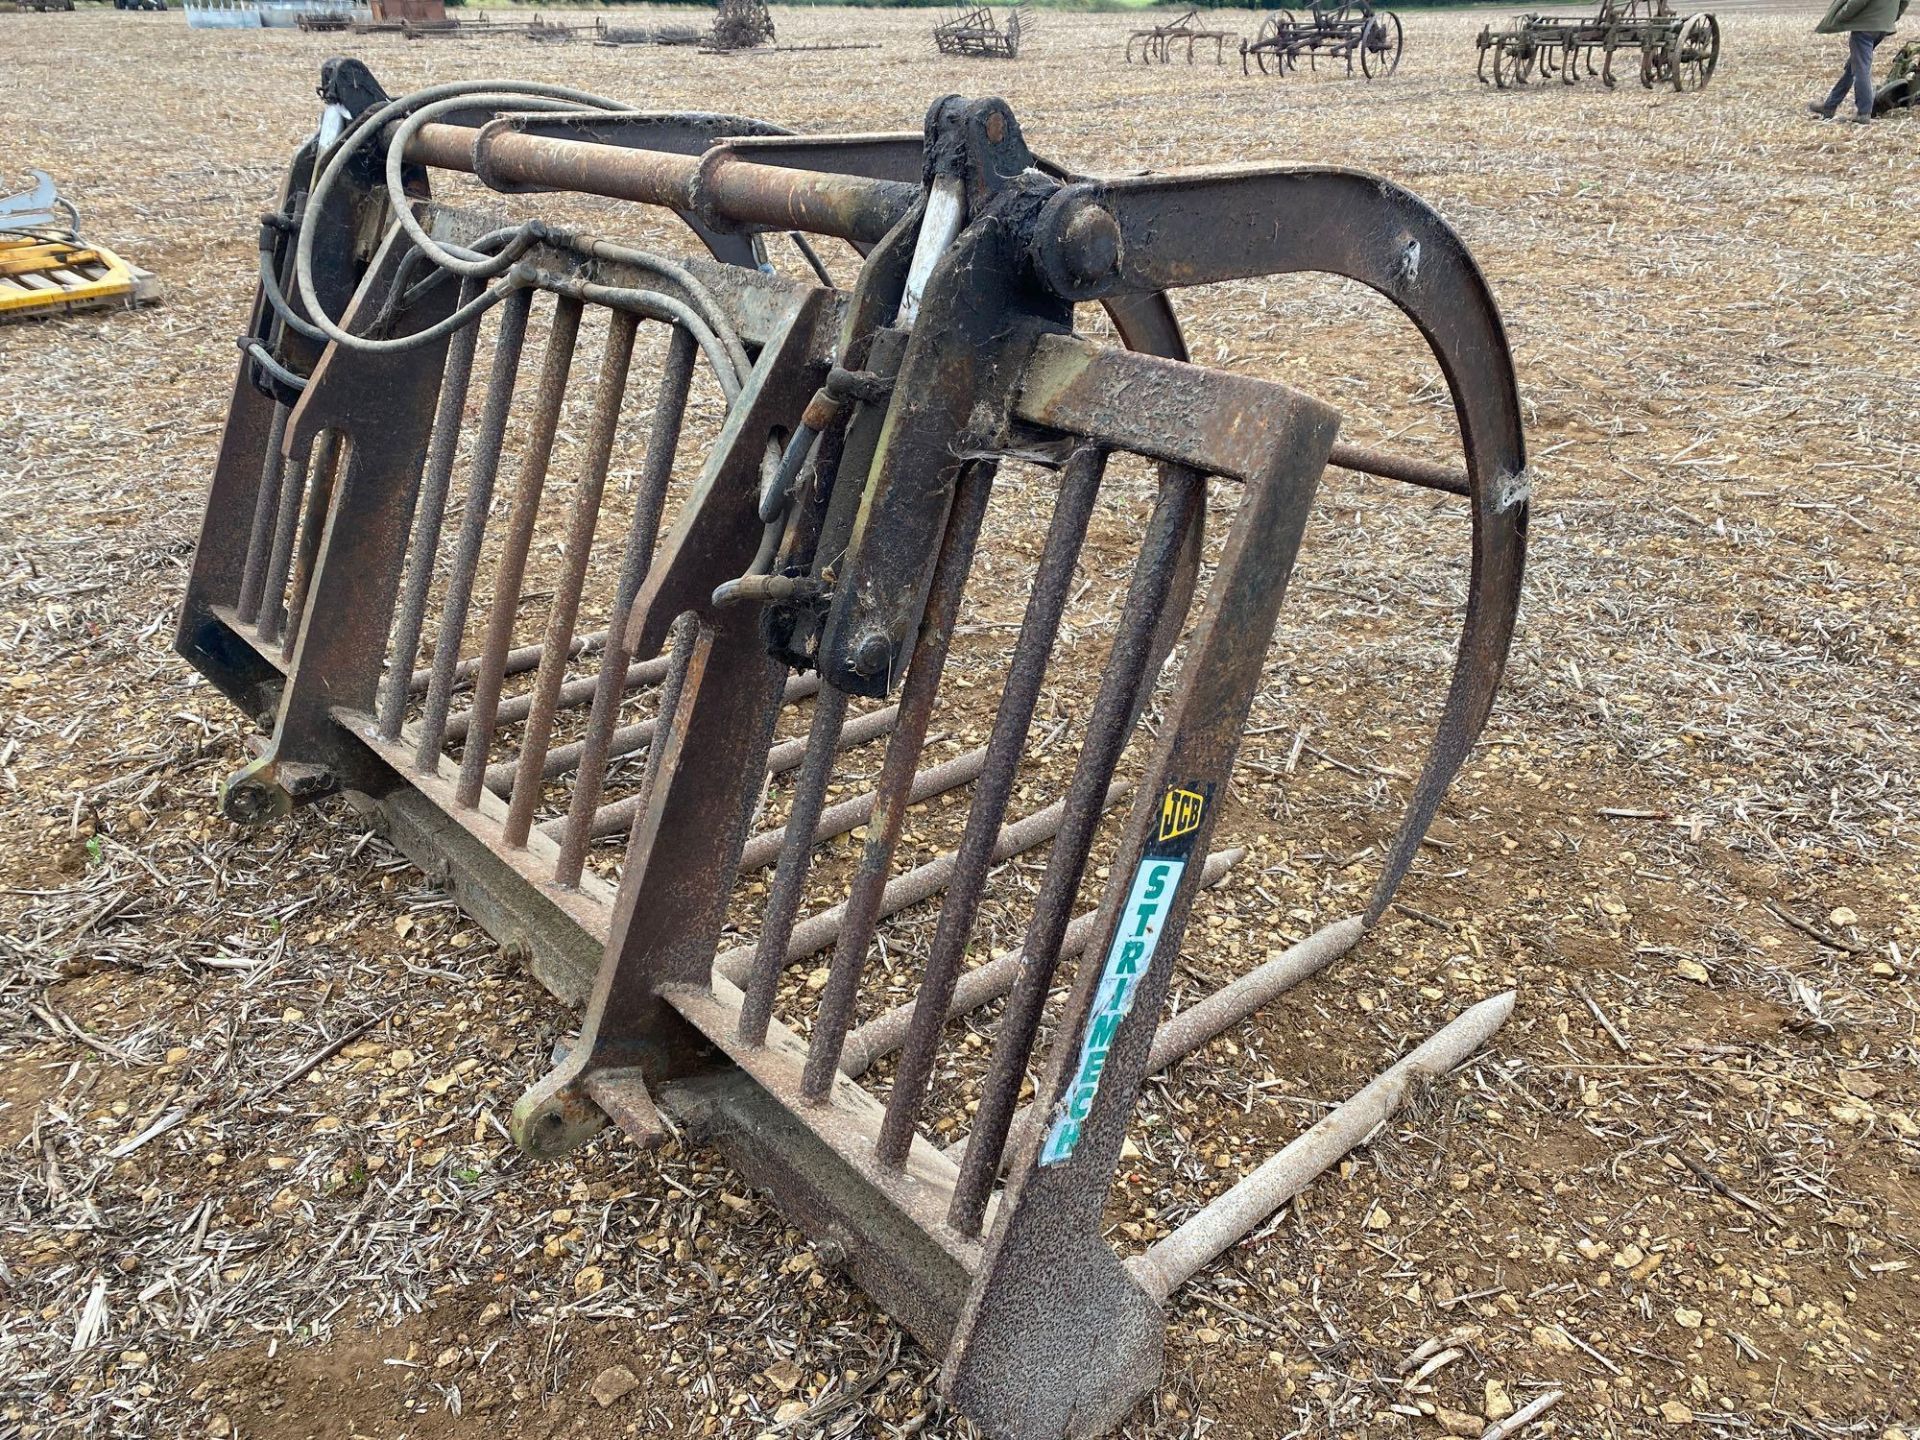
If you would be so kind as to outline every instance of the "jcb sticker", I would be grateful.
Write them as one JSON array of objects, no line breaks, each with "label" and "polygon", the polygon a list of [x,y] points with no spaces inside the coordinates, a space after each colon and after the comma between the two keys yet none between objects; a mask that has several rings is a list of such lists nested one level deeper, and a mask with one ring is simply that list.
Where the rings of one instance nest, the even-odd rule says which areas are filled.
[{"label": "jcb sticker", "polygon": [[1159,825],[1156,841],[1165,843],[1195,831],[1199,826],[1205,810],[1206,797],[1188,789],[1174,788],[1168,790],[1162,800]]},{"label": "jcb sticker", "polygon": [[1094,1102],[1112,1045],[1154,960],[1166,918],[1188,864],[1196,832],[1211,794],[1211,786],[1201,790],[1170,787],[1163,793],[1157,829],[1131,879],[1120,922],[1108,950],[1099,984],[1087,1016],[1073,1077],[1057,1105],[1038,1158],[1042,1166],[1056,1165],[1072,1158]]}]

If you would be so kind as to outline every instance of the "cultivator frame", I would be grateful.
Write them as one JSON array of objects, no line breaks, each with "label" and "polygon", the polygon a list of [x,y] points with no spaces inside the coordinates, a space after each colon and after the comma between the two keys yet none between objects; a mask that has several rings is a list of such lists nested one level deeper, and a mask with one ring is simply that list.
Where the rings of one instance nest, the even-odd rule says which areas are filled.
[{"label": "cultivator frame", "polygon": [[1398,15],[1389,10],[1376,10],[1370,0],[1345,0],[1336,4],[1314,4],[1304,20],[1285,8],[1268,16],[1253,42],[1241,41],[1243,74],[1256,65],[1262,73],[1281,75],[1297,70],[1303,57],[1312,71],[1320,58],[1344,62],[1347,75],[1353,73],[1357,59],[1362,74],[1369,80],[1389,76],[1396,70],[1404,48],[1404,33]]},{"label": "cultivator frame", "polygon": [[1615,55],[1623,51],[1637,57],[1640,82],[1646,89],[1665,84],[1681,92],[1703,89],[1717,67],[1721,41],[1719,21],[1710,11],[1681,16],[1672,10],[1669,0],[1602,0],[1593,17],[1526,14],[1504,31],[1485,26],[1477,38],[1479,81],[1503,89],[1525,86],[1536,71],[1543,83],[1557,75],[1564,84],[1573,85],[1582,72],[1600,78],[1607,88],[1616,88]]},{"label": "cultivator frame", "polygon": [[1129,32],[1124,53],[1127,63],[1169,63],[1175,50],[1183,45],[1187,64],[1194,64],[1196,45],[1212,40],[1216,48],[1216,63],[1223,63],[1227,45],[1238,38],[1237,33],[1207,26],[1201,19],[1198,10],[1194,7],[1172,21]]},{"label": "cultivator frame", "polygon": [[[1459,237],[1409,193],[1356,171],[1270,166],[1092,181],[1035,158],[1004,101],[936,101],[921,133],[802,138],[732,116],[647,114],[550,86],[444,86],[389,103],[354,62],[330,62],[323,130],[301,150],[261,235],[262,275],[176,640],[180,651],[271,734],[222,794],[227,815],[254,823],[336,790],[370,801],[393,840],[584,1017],[560,1064],[515,1109],[515,1137],[535,1157],[560,1154],[611,1121],[644,1145],[676,1126],[717,1147],[942,1361],[943,1392],[997,1436],[1099,1435],[1158,1382],[1166,1297],[1391,1112],[1410,1079],[1458,1065],[1505,1019],[1511,996],[1482,1001],[1162,1241],[1124,1263],[1102,1236],[1102,1215],[1141,1084],[1357,944],[1389,904],[1490,707],[1512,635],[1524,552],[1529,485],[1517,392],[1497,307]],[[1319,475],[1331,463],[1467,501],[1472,575],[1457,664],[1430,755],[1364,912],[1332,922],[1161,1025],[1188,910],[1238,855],[1210,849]],[[1351,278],[1385,294],[1427,337],[1451,391],[1466,468],[1341,443],[1333,409],[1287,386],[1189,364],[1167,290],[1308,269]],[[1154,461],[1159,481],[1069,784],[1054,803],[1009,820],[1041,685],[1110,456]],[[1050,472],[1057,494],[984,748],[922,766],[998,466],[1013,458]],[[632,201],[685,219],[712,257],[672,259],[548,221],[504,226],[431,199],[435,172],[467,172],[507,195],[560,191]],[[1006,998],[969,1136],[942,1149],[924,1129],[946,1022]],[[536,542],[541,504],[581,334],[606,330],[563,543]],[[940,919],[910,998],[856,1025],[864,972],[886,916],[937,898]],[[991,866],[1051,840],[1020,949],[967,969]],[[617,517],[606,480],[643,325],[666,331],[631,513]],[[696,364],[726,391],[725,417],[677,514],[666,503]],[[909,807],[968,786],[972,800],[952,851],[896,875]],[[862,258],[854,285],[769,273],[767,240],[784,232],[849,242]],[[865,827],[837,906],[800,919],[824,840]],[[605,630],[577,633],[602,512],[618,524]],[[1073,915],[1106,810],[1131,796],[1096,909]],[[828,804],[839,758],[862,744],[885,746],[872,791]],[[724,943],[737,877],[771,866],[751,942]],[[1210,487],[1237,503],[1204,592],[1198,563]],[[1043,1056],[1035,1049],[1058,963],[1084,954]],[[618,885],[585,862],[595,835],[627,836]],[[794,775],[784,824],[754,829],[772,773]],[[1159,714],[1131,788],[1116,773],[1147,704]],[[1102,303],[1123,346],[1075,333],[1075,304]],[[513,410],[522,358],[543,332],[533,405]],[[819,987],[782,984],[791,964],[832,946]],[[494,506],[508,431],[520,437],[510,508]],[[547,612],[541,643],[515,648],[515,617],[530,604]],[[645,756],[629,797],[609,802],[616,756]],[[1149,700],[1191,611],[1177,685]],[[774,743],[783,711],[810,702],[805,737]],[[860,1081],[885,1056],[894,1069],[884,1101]],[[626,725],[621,704],[657,692],[651,719]],[[585,711],[580,740],[559,745],[555,724]],[[462,444],[471,389],[485,375],[477,422]],[[1031,1063],[1038,1105],[1019,1105]]]}]

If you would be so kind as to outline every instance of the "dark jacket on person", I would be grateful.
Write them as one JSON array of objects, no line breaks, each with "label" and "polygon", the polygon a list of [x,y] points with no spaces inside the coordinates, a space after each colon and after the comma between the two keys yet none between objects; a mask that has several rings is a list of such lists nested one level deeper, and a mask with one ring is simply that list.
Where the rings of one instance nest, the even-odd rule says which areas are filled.
[{"label": "dark jacket on person", "polygon": [[1908,6],[1909,0],[1833,0],[1829,10],[1816,27],[1816,33],[1866,32],[1871,33],[1890,33],[1895,29]]}]

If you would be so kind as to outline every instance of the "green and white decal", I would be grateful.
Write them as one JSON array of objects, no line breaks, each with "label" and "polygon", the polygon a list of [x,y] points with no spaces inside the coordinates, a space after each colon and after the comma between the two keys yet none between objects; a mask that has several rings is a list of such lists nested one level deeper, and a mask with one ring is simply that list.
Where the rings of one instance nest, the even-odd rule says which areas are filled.
[{"label": "green and white decal", "polygon": [[1153,963],[1165,919],[1193,851],[1213,787],[1202,790],[1175,786],[1164,792],[1154,832],[1135,871],[1084,1030],[1074,1076],[1057,1107],[1039,1154],[1039,1165],[1048,1166],[1066,1162],[1073,1155],[1091,1110],[1114,1038],[1133,1005],[1138,988]]}]

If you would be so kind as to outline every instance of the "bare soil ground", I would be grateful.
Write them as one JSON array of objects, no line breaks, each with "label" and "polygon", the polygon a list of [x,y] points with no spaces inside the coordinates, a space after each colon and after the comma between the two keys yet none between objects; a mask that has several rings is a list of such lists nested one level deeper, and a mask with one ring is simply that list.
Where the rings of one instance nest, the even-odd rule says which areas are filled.
[{"label": "bare soil ground", "polygon": [[[0,16],[0,165],[53,170],[96,237],[164,278],[164,307],[0,329],[0,1434],[404,1437],[968,1434],[932,1393],[930,1360],[708,1154],[676,1147],[645,1158],[612,1136],[561,1165],[529,1167],[502,1124],[570,1017],[340,802],[252,834],[219,820],[211,797],[251,728],[171,653],[171,629],[252,285],[255,221],[313,116],[320,59],[358,53],[392,89],[493,74],[564,81],[658,108],[730,109],[815,129],[910,128],[947,91],[1006,95],[1036,149],[1091,171],[1276,158],[1363,167],[1411,186],[1462,230],[1506,310],[1538,464],[1528,604],[1496,714],[1397,910],[1361,950],[1149,1091],[1114,1225],[1123,1247],[1160,1233],[1465,1004],[1514,985],[1519,1010],[1489,1050],[1175,1298],[1166,1385],[1128,1426],[1141,1437],[1477,1435],[1512,1406],[1564,1389],[1535,1436],[1898,1437],[1920,1414],[1920,1080],[1917,1047],[1920,505],[1920,121],[1825,126],[1800,113],[1840,61],[1804,6],[1729,11],[1721,74],[1698,96],[1553,85],[1497,95],[1471,79],[1478,14],[1409,15],[1407,60],[1391,81],[1242,78],[1237,67],[1122,65],[1129,15],[1043,15],[1029,56],[1012,65],[936,59],[926,12],[778,11],[782,41],[877,39],[876,51],[743,55],[185,30],[177,13]],[[1339,474],[1328,479],[1250,734],[1228,830],[1252,855],[1196,915],[1180,983],[1191,994],[1357,904],[1438,711],[1463,584],[1464,510]],[[1448,453],[1435,370],[1405,326],[1354,288],[1292,279],[1182,297],[1196,359],[1300,383],[1343,407],[1349,438]],[[1149,492],[1132,480],[1103,506],[1070,636],[1103,634]],[[1045,487],[1024,481],[989,523],[1008,577],[1031,565]],[[1053,686],[1038,730],[1056,744],[1085,677]],[[619,1366],[636,1385],[604,1407],[589,1388]]]}]

